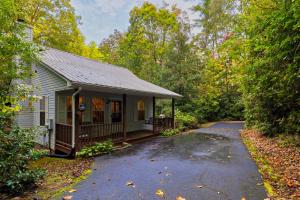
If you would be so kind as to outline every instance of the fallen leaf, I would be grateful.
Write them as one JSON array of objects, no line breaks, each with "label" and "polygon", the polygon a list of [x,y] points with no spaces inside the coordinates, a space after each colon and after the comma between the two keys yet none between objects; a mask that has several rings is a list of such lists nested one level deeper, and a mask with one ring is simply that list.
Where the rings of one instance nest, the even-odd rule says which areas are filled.
[{"label": "fallen leaf", "polygon": [[165,176],[170,176],[171,174],[170,173],[166,173]]},{"label": "fallen leaf", "polygon": [[69,190],[69,193],[72,193],[78,191],[76,189],[73,189]]},{"label": "fallen leaf", "polygon": [[133,182],[134,181],[127,181],[126,184],[128,187],[135,187],[135,186]]},{"label": "fallen leaf", "polygon": [[72,198],[72,196],[70,195],[66,196],[65,197],[64,195],[63,200],[71,200]]},{"label": "fallen leaf", "polygon": [[164,193],[161,189],[157,189],[156,194],[158,196],[161,198],[163,198],[165,194]]},{"label": "fallen leaf", "polygon": [[179,195],[179,196],[176,197],[176,200],[187,200],[185,198]]}]

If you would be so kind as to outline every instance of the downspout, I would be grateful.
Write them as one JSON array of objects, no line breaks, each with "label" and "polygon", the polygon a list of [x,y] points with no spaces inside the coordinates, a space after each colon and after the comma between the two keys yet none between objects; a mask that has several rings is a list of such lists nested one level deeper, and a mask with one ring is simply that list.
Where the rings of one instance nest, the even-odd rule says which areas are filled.
[{"label": "downspout", "polygon": [[75,119],[76,113],[75,100],[75,96],[79,94],[79,93],[82,89],[80,86],[72,95],[72,151],[75,147]]}]

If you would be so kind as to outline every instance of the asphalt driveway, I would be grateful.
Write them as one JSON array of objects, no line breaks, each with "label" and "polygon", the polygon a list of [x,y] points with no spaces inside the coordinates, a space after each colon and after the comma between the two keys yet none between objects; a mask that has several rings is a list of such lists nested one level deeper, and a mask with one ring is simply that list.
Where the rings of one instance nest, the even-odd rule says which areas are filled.
[{"label": "asphalt driveway", "polygon": [[[128,200],[143,199],[147,200],[160,199],[160,197],[155,194],[158,189],[162,190],[164,194],[164,199],[170,199],[174,200],[180,195],[188,200],[214,200],[218,199],[225,200],[230,199],[235,200],[239,200],[243,197],[252,200],[263,200],[266,196],[261,177],[258,171],[255,163],[250,157],[241,140],[239,133],[244,124],[240,123],[219,123],[209,128],[201,128],[190,134],[176,136],[168,138],[155,138],[144,142],[138,143],[127,149],[108,155],[96,158],[92,173],[90,177],[76,186],[77,192],[72,193],[73,199],[87,200],[93,200],[97,199],[104,200]],[[128,185],[127,182],[133,183]]]}]

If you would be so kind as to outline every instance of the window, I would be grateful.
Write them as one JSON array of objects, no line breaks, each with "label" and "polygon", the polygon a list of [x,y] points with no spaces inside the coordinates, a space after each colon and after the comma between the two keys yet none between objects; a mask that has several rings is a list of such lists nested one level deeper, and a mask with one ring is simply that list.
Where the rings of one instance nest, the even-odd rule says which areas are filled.
[{"label": "window", "polygon": [[57,116],[57,122],[60,123],[66,124],[66,96],[58,96],[57,111],[58,115]]},{"label": "window", "polygon": [[67,118],[66,123],[70,125],[72,124],[72,96],[67,96],[66,101],[67,99],[66,103],[67,111]]},{"label": "window", "polygon": [[91,98],[86,96],[80,96],[79,99],[79,105],[80,105],[84,104],[85,106],[85,110],[81,112],[79,112],[79,123],[82,124],[91,124]]},{"label": "window", "polygon": [[104,123],[104,102],[102,98],[98,97],[93,97],[92,100],[92,113],[93,123]]},{"label": "window", "polygon": [[138,100],[137,106],[138,116],[138,120],[145,120],[145,109],[144,102],[145,101],[141,100],[139,102]]},{"label": "window", "polygon": [[40,126],[45,126],[46,124],[48,112],[48,105],[47,98],[45,96],[41,96],[43,97],[40,100]]},{"label": "window", "polygon": [[121,105],[121,101],[118,101],[115,100],[111,101],[111,113],[112,111],[111,117],[111,121],[114,122],[121,122],[122,120]]}]

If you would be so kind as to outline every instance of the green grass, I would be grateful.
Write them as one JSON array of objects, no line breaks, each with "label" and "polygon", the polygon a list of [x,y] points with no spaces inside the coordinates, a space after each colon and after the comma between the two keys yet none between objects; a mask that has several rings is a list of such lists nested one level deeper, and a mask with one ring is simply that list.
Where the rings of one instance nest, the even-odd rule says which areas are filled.
[{"label": "green grass", "polygon": [[[62,196],[63,193],[70,190],[77,184],[83,180],[85,180],[92,172],[92,170],[90,169],[83,171],[83,173],[78,177],[72,180],[72,184],[71,184],[67,186],[63,187],[60,189],[54,192],[50,195],[52,199],[53,198],[57,198],[61,196]],[[42,196],[49,196],[49,194],[45,193],[47,195],[42,195],[41,193],[39,194],[42,198]]]},{"label": "green grass", "polygon": [[[74,185],[87,178],[89,174],[93,171],[90,168],[90,162],[85,163],[88,160],[80,159],[72,159],[72,160],[60,158],[45,157],[31,162],[30,165],[31,168],[41,168],[47,170],[47,174],[37,187],[35,196],[37,196],[42,199],[51,199],[56,198],[62,195],[66,191],[68,191],[74,187]],[[73,174],[77,173],[77,175]]]}]

